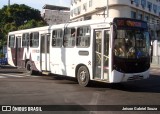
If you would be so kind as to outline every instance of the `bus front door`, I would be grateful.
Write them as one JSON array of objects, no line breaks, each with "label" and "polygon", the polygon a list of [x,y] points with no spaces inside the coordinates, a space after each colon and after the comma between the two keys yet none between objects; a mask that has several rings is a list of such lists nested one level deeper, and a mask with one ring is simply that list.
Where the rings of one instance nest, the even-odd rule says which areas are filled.
[{"label": "bus front door", "polygon": [[41,71],[50,71],[50,68],[49,61],[50,63],[49,54],[50,38],[50,35],[48,34],[42,34],[41,36],[40,51],[40,67]]},{"label": "bus front door", "polygon": [[105,30],[104,29],[100,30],[95,30],[94,33],[95,38],[94,36],[95,41],[94,39],[95,43],[94,42],[95,46],[95,60],[94,60],[95,62],[94,65],[95,63],[94,68],[95,66],[94,70],[95,68],[94,73],[94,77],[92,78],[99,80],[107,80],[108,82],[109,78],[108,79],[109,75],[109,30]]}]

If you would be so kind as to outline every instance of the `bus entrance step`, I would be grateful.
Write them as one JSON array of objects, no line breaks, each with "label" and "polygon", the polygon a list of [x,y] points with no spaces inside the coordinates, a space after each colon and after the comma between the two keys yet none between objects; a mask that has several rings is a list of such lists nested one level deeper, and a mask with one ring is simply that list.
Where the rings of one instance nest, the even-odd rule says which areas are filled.
[{"label": "bus entrance step", "polygon": [[50,75],[50,72],[44,71],[41,73],[45,75]]},{"label": "bus entrance step", "polygon": [[[102,67],[107,70],[110,68],[107,66]],[[101,68],[101,66],[98,66],[98,68]]]}]

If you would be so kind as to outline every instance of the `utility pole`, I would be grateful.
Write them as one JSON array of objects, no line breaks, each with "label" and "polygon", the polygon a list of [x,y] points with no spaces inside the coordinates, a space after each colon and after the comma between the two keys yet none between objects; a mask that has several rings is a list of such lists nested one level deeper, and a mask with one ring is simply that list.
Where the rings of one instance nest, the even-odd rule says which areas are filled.
[{"label": "utility pole", "polygon": [[106,12],[108,18],[109,16],[109,0],[106,0],[107,4],[106,5]]},{"label": "utility pole", "polygon": [[8,7],[10,7],[10,0],[8,0]]}]

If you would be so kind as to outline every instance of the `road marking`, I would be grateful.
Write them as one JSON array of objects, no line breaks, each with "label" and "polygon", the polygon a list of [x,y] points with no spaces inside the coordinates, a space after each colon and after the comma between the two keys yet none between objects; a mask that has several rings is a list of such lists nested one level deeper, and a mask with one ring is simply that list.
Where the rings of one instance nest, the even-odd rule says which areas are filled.
[{"label": "road marking", "polygon": [[26,77],[26,75],[16,74],[9,74],[11,73],[7,74],[0,73],[0,75],[5,76],[18,77]]},{"label": "road marking", "polygon": [[32,79],[32,77],[36,78],[37,77],[41,77],[39,76],[31,76],[25,73],[20,74],[16,73],[0,73],[0,78],[18,78],[27,77],[31,77]]},{"label": "road marking", "polygon": [[3,76],[0,76],[0,78],[6,78],[8,77]]}]

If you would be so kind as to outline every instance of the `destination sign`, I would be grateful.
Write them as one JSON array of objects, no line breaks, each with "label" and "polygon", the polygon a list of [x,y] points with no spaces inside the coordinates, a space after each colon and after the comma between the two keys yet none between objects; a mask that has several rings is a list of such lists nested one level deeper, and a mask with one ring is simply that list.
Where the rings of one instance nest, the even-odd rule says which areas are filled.
[{"label": "destination sign", "polygon": [[130,27],[143,28],[147,28],[147,23],[143,21],[131,19],[125,18],[117,18],[113,21],[115,22],[117,27],[119,28],[120,27]]}]

